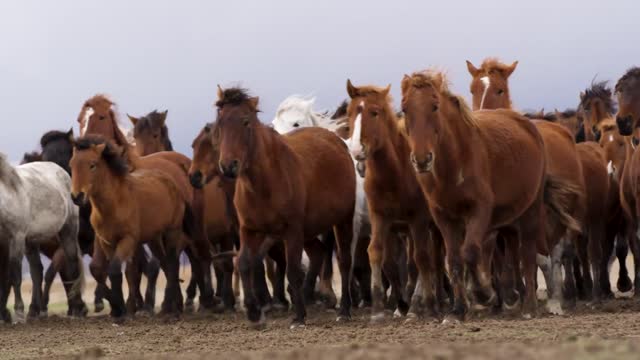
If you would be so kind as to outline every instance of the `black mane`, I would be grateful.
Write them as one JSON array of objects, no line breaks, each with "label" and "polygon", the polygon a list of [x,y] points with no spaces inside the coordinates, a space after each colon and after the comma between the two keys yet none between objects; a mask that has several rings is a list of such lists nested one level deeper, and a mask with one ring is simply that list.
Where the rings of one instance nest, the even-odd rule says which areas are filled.
[{"label": "black mane", "polygon": [[104,144],[106,145],[101,157],[104,159],[108,166],[116,175],[121,176],[128,174],[128,165],[125,159],[120,155],[116,146],[112,142],[108,141],[103,137],[98,135],[88,135],[78,139],[74,143],[74,148],[77,150],[87,150],[92,148],[92,146]]},{"label": "black mane", "polygon": [[218,99],[215,104],[219,108],[220,108],[226,105],[240,105],[248,101],[251,97],[249,94],[247,89],[236,87],[225,89],[222,93],[222,98]]}]

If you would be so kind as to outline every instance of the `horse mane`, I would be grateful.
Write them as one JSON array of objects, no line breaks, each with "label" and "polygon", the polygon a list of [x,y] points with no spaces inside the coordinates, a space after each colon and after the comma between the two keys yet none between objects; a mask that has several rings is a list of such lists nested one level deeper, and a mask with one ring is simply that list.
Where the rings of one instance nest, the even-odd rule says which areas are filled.
[{"label": "horse mane", "polygon": [[37,151],[33,151],[31,152],[24,153],[23,158],[21,162],[21,166],[23,164],[35,162],[40,161],[42,161],[42,154]]},{"label": "horse mane", "polygon": [[249,94],[248,89],[237,87],[232,87],[222,91],[222,95],[215,103],[216,107],[220,108],[226,105],[235,105],[233,106],[241,105],[251,99],[251,97]]},{"label": "horse mane", "polygon": [[22,182],[14,167],[10,164],[5,153],[0,153],[0,180],[13,190],[17,190]]},{"label": "horse mane", "polygon": [[599,99],[603,102],[605,107],[605,111],[610,115],[616,112],[614,101],[613,101],[611,88],[607,86],[608,81],[600,81],[602,82],[592,83],[590,88],[586,89],[580,103],[580,108],[583,108],[584,104],[588,101],[594,99]]},{"label": "horse mane", "polygon": [[[449,88],[449,82],[444,72],[432,69],[428,69],[421,72],[415,72],[407,79],[403,79],[403,89],[408,85],[418,88],[428,86],[432,87],[442,95],[446,97],[455,99],[458,105],[458,109],[465,124],[473,128],[478,128],[478,123],[474,117],[471,109],[463,97],[459,95],[452,93]],[[406,85],[404,81],[409,81]]]},{"label": "horse mane", "polygon": [[563,118],[568,118],[573,117],[578,115],[578,113],[576,109],[572,108],[569,108],[559,113]]},{"label": "horse mane", "polygon": [[480,67],[481,69],[486,71],[493,70],[504,71],[509,69],[510,65],[503,63],[499,58],[495,57],[491,57],[484,59]]},{"label": "horse mane", "polygon": [[48,144],[55,141],[62,140],[66,140],[67,142],[71,142],[70,138],[69,137],[70,134],[67,132],[55,130],[51,130],[46,133],[42,136],[40,140],[40,144],[43,148]]},{"label": "horse mane", "polygon": [[129,168],[126,160],[118,150],[117,146],[100,135],[88,135],[78,139],[74,143],[74,148],[77,150],[86,150],[91,149],[93,146],[105,144],[105,148],[102,154],[102,158],[110,169],[118,176],[124,176],[129,173]]},{"label": "horse mane", "polygon": [[[162,118],[162,115],[157,109],[142,117],[139,118],[135,125],[133,130],[134,134],[138,132],[148,129],[153,128],[154,123]],[[166,151],[173,151],[172,143],[169,137],[168,127],[164,123],[161,128],[161,141],[162,141]]]},{"label": "horse mane", "polygon": [[347,100],[343,100],[331,117],[331,118],[336,120],[344,117],[347,116],[348,106],[349,104]]},{"label": "horse mane", "polygon": [[621,90],[625,83],[631,80],[636,78],[640,78],[640,67],[633,67],[629,69],[626,72],[617,82],[614,89],[616,93],[617,92],[621,91]]}]

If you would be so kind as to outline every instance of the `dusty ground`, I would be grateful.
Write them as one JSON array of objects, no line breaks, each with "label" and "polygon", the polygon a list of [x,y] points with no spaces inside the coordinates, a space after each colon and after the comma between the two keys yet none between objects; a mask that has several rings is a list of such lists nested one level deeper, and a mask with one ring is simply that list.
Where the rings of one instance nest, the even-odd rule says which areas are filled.
[{"label": "dusty ground", "polygon": [[[419,321],[408,324],[390,317],[382,324],[370,324],[366,310],[356,310],[353,322],[335,324],[335,314],[317,307],[311,309],[306,329],[288,330],[289,314],[270,314],[267,329],[262,332],[248,329],[242,313],[218,315],[186,314],[181,321],[167,323],[160,319],[139,317],[116,327],[108,317],[92,315],[89,319],[76,320],[57,315],[23,324],[0,325],[0,359],[40,358],[61,359],[122,358],[205,359],[216,357],[227,359],[415,359],[419,358],[448,359],[481,359],[485,358],[518,359],[615,359],[638,358],[640,351],[640,300],[621,298],[607,302],[596,310],[583,302],[573,314],[563,317],[542,316],[532,320],[505,317],[495,318],[478,317],[459,325],[442,325],[438,323]],[[57,303],[49,312],[61,314],[66,310],[66,306]],[[63,299],[60,289],[56,287],[54,301]],[[94,285],[89,284],[85,300],[94,299],[89,294]]]}]

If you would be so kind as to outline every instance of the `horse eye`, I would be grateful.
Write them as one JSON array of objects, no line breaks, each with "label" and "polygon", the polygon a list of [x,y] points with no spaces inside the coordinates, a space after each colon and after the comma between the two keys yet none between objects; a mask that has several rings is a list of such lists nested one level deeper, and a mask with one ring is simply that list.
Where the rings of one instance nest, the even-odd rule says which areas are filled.
[{"label": "horse eye", "polygon": [[211,129],[209,126],[205,126],[204,129],[205,132],[208,133],[212,130]]},{"label": "horse eye", "polygon": [[432,110],[433,112],[437,112],[439,108],[437,104],[434,104]]},{"label": "horse eye", "polygon": [[504,94],[504,90],[503,89],[499,89],[501,90],[498,90],[497,94],[499,95],[503,95]]},{"label": "horse eye", "polygon": [[375,110],[371,112],[371,114],[373,117],[377,117],[378,115],[378,111],[375,111]]},{"label": "horse eye", "polygon": [[293,125],[294,129],[295,128],[299,127],[299,123],[297,122],[296,121]]},{"label": "horse eye", "polygon": [[104,120],[105,118],[105,116],[104,115],[100,115],[99,118],[99,120]]},{"label": "horse eye", "polygon": [[249,124],[249,122],[250,122],[248,117],[244,117],[246,118],[243,118],[243,124],[246,128]]},{"label": "horse eye", "polygon": [[97,165],[95,163],[91,163],[90,165],[90,169],[91,171],[95,171],[97,167]]}]

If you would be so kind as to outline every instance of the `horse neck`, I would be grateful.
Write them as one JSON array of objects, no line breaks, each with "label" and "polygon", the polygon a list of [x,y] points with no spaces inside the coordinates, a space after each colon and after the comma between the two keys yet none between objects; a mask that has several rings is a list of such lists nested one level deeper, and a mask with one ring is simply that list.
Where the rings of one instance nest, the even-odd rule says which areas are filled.
[{"label": "horse neck", "polygon": [[92,207],[103,216],[117,213],[127,201],[131,199],[128,183],[128,174],[123,177],[116,176],[112,174],[107,175],[102,177],[99,184],[94,185],[95,190],[88,196]]},{"label": "horse neck", "polygon": [[[253,149],[250,149],[247,163],[236,182],[236,192],[241,188],[245,191],[252,193],[259,196],[269,196],[274,190],[274,184],[282,184],[286,189],[289,185],[285,182],[289,177],[289,171],[284,170],[285,165],[289,163],[289,160],[292,154],[290,149],[284,142],[283,138],[274,131],[259,123],[254,130]],[[265,157],[264,154],[271,154]],[[275,155],[278,154],[277,159]]]},{"label": "horse neck", "polygon": [[406,178],[406,174],[413,172],[410,162],[410,154],[411,150],[406,138],[397,127],[394,123],[396,119],[392,118],[382,126],[386,126],[388,132],[387,136],[382,136],[383,145],[367,158],[366,163],[366,168],[372,170],[365,173],[370,174],[375,178],[387,182],[398,182]]},{"label": "horse neck", "polygon": [[442,122],[441,132],[438,137],[438,141],[435,148],[434,168],[432,171],[433,177],[436,183],[440,183],[444,185],[458,183],[462,168],[472,155],[471,147],[472,141],[474,135],[472,127],[462,119],[458,117],[454,119],[450,118],[444,118]]}]

